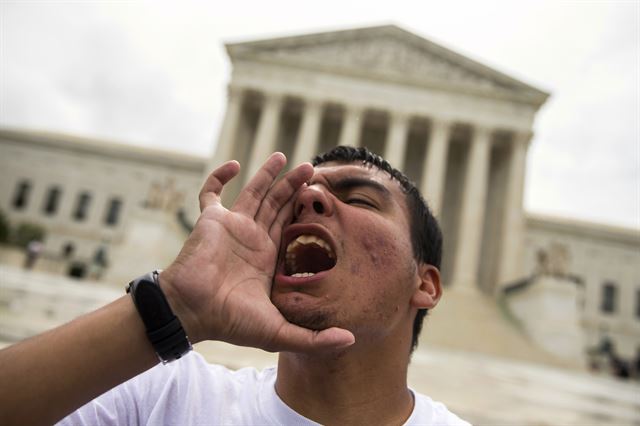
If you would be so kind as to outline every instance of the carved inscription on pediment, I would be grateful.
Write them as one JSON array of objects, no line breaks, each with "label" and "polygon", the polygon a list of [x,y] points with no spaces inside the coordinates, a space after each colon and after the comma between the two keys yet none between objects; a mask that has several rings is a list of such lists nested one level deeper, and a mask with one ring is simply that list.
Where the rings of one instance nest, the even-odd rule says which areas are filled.
[{"label": "carved inscription on pediment", "polygon": [[396,78],[410,78],[416,80],[449,82],[491,89],[505,88],[501,84],[438,55],[392,37],[381,37],[377,38],[345,41],[338,43],[333,42],[314,45],[290,46],[270,50],[261,54],[273,58],[277,58],[309,65],[316,65],[346,71],[352,70],[369,73],[373,76],[388,76]]}]

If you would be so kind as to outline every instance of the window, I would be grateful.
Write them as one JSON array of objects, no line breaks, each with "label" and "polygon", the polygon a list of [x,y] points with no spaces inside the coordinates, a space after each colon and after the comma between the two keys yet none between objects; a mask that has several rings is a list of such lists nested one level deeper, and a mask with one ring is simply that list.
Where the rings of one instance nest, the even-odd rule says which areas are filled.
[{"label": "window", "polygon": [[25,180],[18,182],[16,188],[13,201],[13,207],[17,210],[21,210],[26,208],[31,190],[31,183]]},{"label": "window", "polygon": [[54,215],[57,211],[61,194],[60,188],[56,187],[51,187],[48,191],[46,196],[44,208],[44,212],[48,215]]},{"label": "window", "polygon": [[73,218],[78,221],[83,221],[87,217],[91,199],[91,195],[87,192],[81,192],[78,196],[75,208],[73,214]]},{"label": "window", "polygon": [[118,222],[122,204],[121,200],[117,198],[112,198],[108,205],[107,214],[105,218],[105,223],[111,226],[115,226]]},{"label": "window", "polygon": [[615,284],[610,282],[606,282],[602,288],[602,298],[601,311],[607,313],[611,313],[615,312],[616,308],[617,296],[617,289]]}]

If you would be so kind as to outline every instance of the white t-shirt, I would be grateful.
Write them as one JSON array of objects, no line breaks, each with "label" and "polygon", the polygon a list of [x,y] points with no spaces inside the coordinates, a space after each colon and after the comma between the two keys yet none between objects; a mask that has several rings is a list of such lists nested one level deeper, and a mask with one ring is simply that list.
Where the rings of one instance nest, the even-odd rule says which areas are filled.
[{"label": "white t-shirt", "polygon": [[[200,354],[192,352],[179,361],[164,365],[159,365],[105,393],[62,420],[58,425],[148,425],[152,426],[165,425],[185,426],[190,425],[316,425],[318,424],[298,414],[281,400],[275,390],[276,368],[272,367],[259,372],[253,368],[246,368],[236,371],[217,365],[208,364]],[[415,408],[405,425],[469,425],[452,413],[441,403],[414,392],[415,398]]]}]

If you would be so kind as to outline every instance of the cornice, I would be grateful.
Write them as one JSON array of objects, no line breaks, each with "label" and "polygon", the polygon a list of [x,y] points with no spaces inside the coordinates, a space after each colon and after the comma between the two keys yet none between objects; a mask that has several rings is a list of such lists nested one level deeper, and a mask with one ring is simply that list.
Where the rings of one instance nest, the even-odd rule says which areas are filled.
[{"label": "cornice", "polygon": [[640,229],[623,227],[600,223],[591,222],[569,218],[544,215],[540,214],[526,213],[526,224],[529,229],[537,228],[559,233],[570,234],[584,238],[592,238],[600,240],[605,240],[620,244],[630,245],[640,250]]},{"label": "cornice", "polygon": [[191,156],[176,152],[116,143],[112,141],[74,136],[60,133],[10,128],[0,128],[0,144],[5,143],[18,142],[22,146],[29,144],[34,146],[45,147],[63,152],[95,155],[144,164],[151,164],[195,171],[202,170],[206,163],[206,157]]},{"label": "cornice", "polygon": [[[549,94],[498,71],[394,25],[381,26],[285,37],[254,41],[226,44],[227,51],[232,62],[247,61],[275,65],[358,78],[389,82],[397,84],[459,92],[478,96],[511,100],[526,103],[539,108],[548,98]],[[413,49],[425,52],[425,56],[435,56],[454,67],[458,67],[473,75],[478,76],[495,83],[498,87],[484,87],[470,83],[439,78],[433,79],[426,75],[422,75],[418,78],[410,75],[391,75],[370,70],[346,67],[342,64],[332,63],[329,57],[321,63],[305,61],[303,57],[285,58],[271,54],[271,52],[282,51],[289,48],[299,50],[307,47],[312,48],[316,46],[334,44],[371,40],[384,37],[393,39]]]}]

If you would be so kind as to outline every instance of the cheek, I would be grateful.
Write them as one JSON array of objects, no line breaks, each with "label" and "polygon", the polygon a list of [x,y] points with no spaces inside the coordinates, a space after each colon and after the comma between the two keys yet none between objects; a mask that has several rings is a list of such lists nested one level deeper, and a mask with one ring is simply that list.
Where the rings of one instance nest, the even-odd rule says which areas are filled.
[{"label": "cheek", "polygon": [[362,315],[377,323],[391,321],[404,303],[407,297],[415,270],[411,248],[402,240],[403,236],[396,235],[391,232],[383,233],[374,231],[363,235],[357,240],[360,248],[360,257],[355,261],[361,264],[359,276],[365,279],[367,284],[367,294],[359,294],[366,302],[362,309]]},{"label": "cheek", "polygon": [[[378,290],[370,295],[386,293],[391,289],[396,289],[405,282],[409,288],[416,272],[412,249],[407,235],[394,233],[395,228],[383,230],[375,227],[370,227],[368,232],[358,233],[359,237],[356,241],[359,254],[351,265],[351,271],[358,270],[359,276],[367,279],[368,282],[377,283]],[[383,298],[389,298],[392,294],[385,294]]]},{"label": "cheek", "polygon": [[376,274],[383,273],[391,268],[396,269],[408,261],[406,258],[409,254],[403,244],[400,243],[395,235],[385,235],[375,232],[363,235],[359,240],[359,244],[362,249],[362,256],[366,259],[361,259],[371,264]]},{"label": "cheek", "polygon": [[363,249],[363,255],[368,257],[369,261],[377,271],[382,265],[388,261],[385,257],[389,252],[388,243],[385,239],[378,235],[365,235],[360,240],[360,244]]}]

